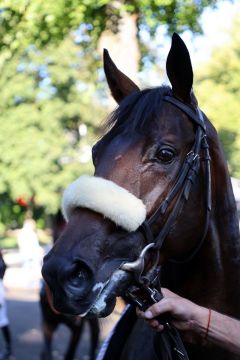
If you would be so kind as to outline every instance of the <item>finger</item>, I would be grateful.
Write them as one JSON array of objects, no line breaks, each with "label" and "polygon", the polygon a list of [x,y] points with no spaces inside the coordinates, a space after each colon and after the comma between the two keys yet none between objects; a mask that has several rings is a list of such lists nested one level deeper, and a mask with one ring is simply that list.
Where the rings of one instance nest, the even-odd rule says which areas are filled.
[{"label": "finger", "polygon": [[147,322],[150,327],[155,331],[159,332],[164,330],[164,326],[160,324],[159,323],[157,320],[152,320],[149,322],[148,320]]},{"label": "finger", "polygon": [[169,290],[170,289],[165,288],[161,288],[161,291],[165,298],[166,297],[172,297],[176,298],[180,296],[176,294]]},{"label": "finger", "polygon": [[146,320],[146,321],[150,327],[154,330],[158,332],[160,332],[164,330],[164,325],[160,324],[156,319],[151,319],[153,320]]},{"label": "finger", "polygon": [[164,299],[148,308],[144,315],[146,319],[150,319],[167,312],[171,312],[173,306],[171,300],[166,298],[164,298]]},{"label": "finger", "polygon": [[155,329],[159,327],[159,322],[155,319],[150,319],[152,320],[147,320],[148,325]]},{"label": "finger", "polygon": [[162,332],[164,330],[164,326],[160,324],[159,324],[157,328],[155,330],[158,332]]}]

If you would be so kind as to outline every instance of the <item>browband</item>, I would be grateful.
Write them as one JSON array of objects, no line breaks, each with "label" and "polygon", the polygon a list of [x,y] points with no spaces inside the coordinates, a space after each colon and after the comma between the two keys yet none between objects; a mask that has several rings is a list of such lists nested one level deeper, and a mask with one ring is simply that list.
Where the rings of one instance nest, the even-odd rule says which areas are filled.
[{"label": "browband", "polygon": [[123,228],[128,231],[136,231],[146,218],[146,208],[143,201],[125,189],[113,182],[99,177],[83,175],[68,186],[63,195],[62,204],[62,211],[64,218],[68,221],[73,210],[77,208],[87,208],[101,214]]}]

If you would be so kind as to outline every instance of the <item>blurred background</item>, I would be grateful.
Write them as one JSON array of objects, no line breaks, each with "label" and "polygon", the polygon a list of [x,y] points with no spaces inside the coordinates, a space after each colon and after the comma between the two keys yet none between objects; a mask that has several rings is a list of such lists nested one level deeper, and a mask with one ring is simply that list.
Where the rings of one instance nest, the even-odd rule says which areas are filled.
[{"label": "blurred background", "polygon": [[[189,49],[194,69],[194,89],[200,106],[218,130],[228,163],[238,207],[240,200],[240,120],[240,4],[238,0],[98,0],[60,0],[56,1],[26,0],[0,0],[0,235],[0,247],[3,251],[3,257],[8,267],[4,279],[13,344],[14,358],[21,360],[39,360],[43,341],[39,303],[39,293],[41,286],[40,261],[64,226],[60,212],[61,194],[65,187],[83,173],[92,173],[91,147],[101,135],[103,121],[115,105],[109,94],[102,68],[102,49],[107,48],[118,67],[142,87],[157,86],[167,82],[164,66],[171,41],[171,34],[175,31],[181,35]],[[65,327],[60,326],[60,330],[54,336],[53,359],[62,359],[69,333]],[[79,360],[88,359],[88,348],[89,332],[85,332],[75,358]],[[118,308],[113,315],[101,323],[101,342],[119,315]],[[0,334],[0,354],[4,349],[4,342]]]}]

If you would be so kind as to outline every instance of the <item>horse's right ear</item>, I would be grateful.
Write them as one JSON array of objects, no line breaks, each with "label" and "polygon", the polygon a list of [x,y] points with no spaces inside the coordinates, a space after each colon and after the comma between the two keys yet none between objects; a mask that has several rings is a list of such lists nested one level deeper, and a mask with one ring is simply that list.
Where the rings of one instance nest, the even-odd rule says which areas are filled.
[{"label": "horse's right ear", "polygon": [[124,98],[132,93],[140,90],[136,84],[118,69],[112,60],[107,50],[105,48],[104,51],[103,55],[104,63],[104,69],[107,81],[113,97],[116,101],[118,103],[120,103]]},{"label": "horse's right ear", "polygon": [[185,102],[189,102],[193,83],[193,73],[190,56],[187,48],[184,42],[178,34],[174,33],[172,37],[172,43],[171,48],[168,55],[166,64],[167,72],[168,77],[172,86],[173,94],[180,99]]}]

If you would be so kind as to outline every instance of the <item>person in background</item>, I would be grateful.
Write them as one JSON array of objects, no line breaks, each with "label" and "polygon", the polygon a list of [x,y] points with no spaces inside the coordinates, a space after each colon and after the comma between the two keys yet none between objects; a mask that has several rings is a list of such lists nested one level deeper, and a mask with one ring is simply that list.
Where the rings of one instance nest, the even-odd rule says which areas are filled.
[{"label": "person in background", "polygon": [[20,229],[17,240],[21,258],[22,258],[23,266],[24,267],[28,270],[30,270],[36,266],[40,266],[41,260],[41,251],[36,230],[36,224],[34,220],[30,218],[25,220],[22,229]]},{"label": "person in background", "polygon": [[5,344],[5,351],[1,354],[0,355],[0,360],[8,360],[13,359],[12,354],[12,348],[11,333],[9,325],[9,321],[8,319],[6,306],[5,293],[3,283],[3,278],[7,267],[5,261],[4,261],[1,249],[0,250],[0,327],[2,331],[3,337]]}]

